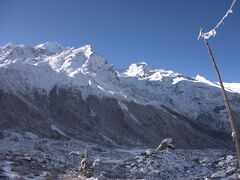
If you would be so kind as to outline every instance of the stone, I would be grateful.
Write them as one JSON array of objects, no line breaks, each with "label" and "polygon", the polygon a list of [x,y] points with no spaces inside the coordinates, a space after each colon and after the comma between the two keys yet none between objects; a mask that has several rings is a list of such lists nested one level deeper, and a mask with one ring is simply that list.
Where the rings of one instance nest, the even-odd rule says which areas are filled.
[{"label": "stone", "polygon": [[233,175],[235,172],[235,168],[231,168],[226,171],[226,175],[229,176]]},{"label": "stone", "polygon": [[93,175],[94,170],[93,168],[93,164],[94,163],[90,162],[88,154],[86,149],[84,153],[82,156],[83,157],[81,161],[79,171],[80,175],[84,176],[88,178],[91,178],[94,174]]},{"label": "stone", "polygon": [[24,137],[25,137],[29,139],[34,140],[38,139],[38,136],[30,132],[26,132],[24,133]]},{"label": "stone", "polygon": [[173,142],[172,138],[167,138],[163,140],[156,150],[157,151],[162,151],[168,149],[175,149],[174,145],[172,144]]},{"label": "stone", "polygon": [[23,158],[25,159],[23,160],[30,161],[33,159],[29,156]]},{"label": "stone", "polygon": [[225,171],[223,170],[219,171],[218,171],[212,174],[211,177],[212,178],[221,178],[225,177]]}]

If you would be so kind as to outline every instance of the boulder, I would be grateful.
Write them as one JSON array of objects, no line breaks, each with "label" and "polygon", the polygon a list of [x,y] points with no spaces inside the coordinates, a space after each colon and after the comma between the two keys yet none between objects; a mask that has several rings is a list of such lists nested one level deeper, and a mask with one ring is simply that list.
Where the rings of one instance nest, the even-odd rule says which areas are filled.
[{"label": "boulder", "polygon": [[175,149],[174,145],[172,144],[173,142],[172,138],[167,138],[163,140],[156,150],[157,151],[162,151],[168,149]]}]

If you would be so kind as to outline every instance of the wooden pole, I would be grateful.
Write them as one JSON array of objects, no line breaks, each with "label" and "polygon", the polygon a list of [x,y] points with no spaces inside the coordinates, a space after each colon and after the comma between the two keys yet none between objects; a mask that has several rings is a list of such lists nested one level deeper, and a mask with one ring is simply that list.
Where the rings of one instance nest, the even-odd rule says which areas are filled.
[{"label": "wooden pole", "polygon": [[[240,154],[239,137],[237,127],[237,123],[232,114],[232,112],[227,96],[222,80],[221,76],[212,51],[210,47],[209,43],[207,39],[203,38],[208,50],[210,56],[215,69],[219,80],[219,85],[220,83],[222,93],[224,100],[224,104],[225,104],[228,116],[231,126],[232,131],[232,135],[233,141],[235,144],[237,152],[237,168],[240,168]],[[205,29],[201,28],[201,34],[204,34],[204,30]]]}]

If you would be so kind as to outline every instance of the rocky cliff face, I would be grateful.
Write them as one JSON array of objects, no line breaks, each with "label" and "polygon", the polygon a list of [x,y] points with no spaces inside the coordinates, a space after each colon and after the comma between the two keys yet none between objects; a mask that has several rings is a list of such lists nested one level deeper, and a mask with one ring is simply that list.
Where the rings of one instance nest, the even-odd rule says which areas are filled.
[{"label": "rocky cliff face", "polygon": [[[55,43],[47,43],[32,47],[10,44],[0,48],[0,131],[32,132],[40,137],[59,139],[76,139],[114,145],[136,145],[151,144],[158,145],[164,137],[173,137],[178,148],[201,148],[224,147],[228,146],[231,140],[229,134],[229,125],[218,84],[211,82],[200,76],[193,78],[169,71],[159,69],[151,70],[146,63],[140,63],[132,64],[125,72],[119,72],[103,58],[93,51],[89,45],[79,48],[65,48]],[[228,93],[236,118],[239,114],[240,96],[237,89],[228,84]]]}]

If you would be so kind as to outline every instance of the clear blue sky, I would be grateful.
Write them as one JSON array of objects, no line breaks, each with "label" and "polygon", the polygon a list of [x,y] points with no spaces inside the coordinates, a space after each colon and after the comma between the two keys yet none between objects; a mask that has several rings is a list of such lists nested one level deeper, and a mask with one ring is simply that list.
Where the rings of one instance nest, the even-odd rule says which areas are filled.
[{"label": "clear blue sky", "polygon": [[[231,0],[119,0],[0,0],[0,46],[10,42],[30,45],[34,45],[48,41],[52,41],[57,42],[65,46],[81,46],[87,44],[91,44],[95,50],[107,59],[109,63],[113,64],[119,68],[124,68],[133,62],[142,61],[146,61],[152,68],[160,68],[173,70],[191,76],[202,75],[215,82],[217,79],[208,55],[206,47],[202,41],[197,41],[198,32],[201,25],[208,30],[214,26],[225,13],[231,4]],[[222,72],[224,81],[233,82],[239,82],[240,70],[240,1],[238,0],[233,13],[226,21],[224,26],[219,30],[217,36],[210,41],[221,71]]]}]

